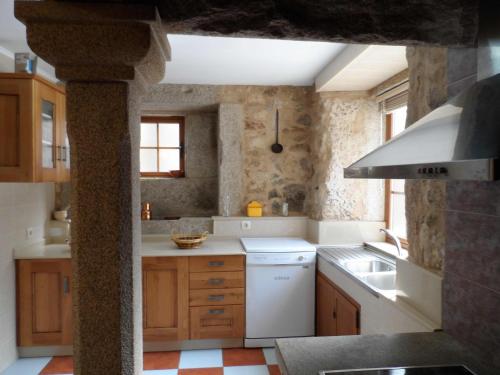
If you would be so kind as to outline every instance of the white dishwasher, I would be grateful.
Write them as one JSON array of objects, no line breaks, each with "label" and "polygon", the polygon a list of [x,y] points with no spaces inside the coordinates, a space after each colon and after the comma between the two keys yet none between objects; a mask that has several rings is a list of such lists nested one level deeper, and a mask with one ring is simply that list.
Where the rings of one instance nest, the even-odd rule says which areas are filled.
[{"label": "white dishwasher", "polygon": [[247,253],[246,260],[246,324],[245,347],[273,347],[275,338],[314,336],[315,308],[315,276],[316,250],[314,246],[301,238],[242,238],[241,241]]}]

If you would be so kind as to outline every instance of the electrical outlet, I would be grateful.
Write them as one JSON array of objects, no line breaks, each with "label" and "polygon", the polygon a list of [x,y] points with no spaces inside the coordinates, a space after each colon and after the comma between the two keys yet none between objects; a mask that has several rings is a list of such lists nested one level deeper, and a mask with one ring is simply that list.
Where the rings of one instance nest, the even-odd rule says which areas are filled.
[{"label": "electrical outlet", "polygon": [[250,230],[251,228],[251,221],[242,221],[241,224],[241,229],[244,230]]},{"label": "electrical outlet", "polygon": [[26,234],[25,232],[26,238],[26,240],[32,240],[33,236],[33,229],[32,227],[28,227],[27,229],[26,227]]}]

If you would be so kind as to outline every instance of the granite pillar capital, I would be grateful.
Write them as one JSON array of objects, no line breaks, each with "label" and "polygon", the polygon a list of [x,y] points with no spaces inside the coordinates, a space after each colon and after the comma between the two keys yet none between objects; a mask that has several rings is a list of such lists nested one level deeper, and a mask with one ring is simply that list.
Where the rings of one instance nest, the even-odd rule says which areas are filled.
[{"label": "granite pillar capital", "polygon": [[28,44],[35,53],[54,67],[58,78],[64,81],[95,81],[138,80],[146,85],[160,81],[164,75],[165,61],[170,60],[170,48],[155,7],[136,4],[126,4],[80,3],[57,1],[15,1],[15,16],[26,25]]}]

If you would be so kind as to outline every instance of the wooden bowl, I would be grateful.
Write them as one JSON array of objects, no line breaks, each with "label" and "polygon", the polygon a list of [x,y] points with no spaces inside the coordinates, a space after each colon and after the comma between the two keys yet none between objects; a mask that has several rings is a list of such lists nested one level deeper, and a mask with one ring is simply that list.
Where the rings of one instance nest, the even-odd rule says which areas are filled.
[{"label": "wooden bowl", "polygon": [[179,249],[194,249],[199,248],[202,244],[208,237],[208,233],[207,232],[200,234],[171,234],[171,240],[176,244]]}]

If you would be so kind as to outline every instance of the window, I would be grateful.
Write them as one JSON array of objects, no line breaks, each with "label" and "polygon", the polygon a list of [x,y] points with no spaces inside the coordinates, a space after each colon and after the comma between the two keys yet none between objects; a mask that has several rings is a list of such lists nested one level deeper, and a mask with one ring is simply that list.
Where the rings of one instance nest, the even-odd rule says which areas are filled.
[{"label": "window", "polygon": [[141,122],[140,164],[141,177],[184,177],[184,117],[174,116],[176,117],[142,117]]},{"label": "window", "polygon": [[[388,229],[392,230],[400,239],[401,242],[404,247],[408,246],[407,238],[405,206],[405,180],[397,179],[390,180],[386,180],[386,204],[385,213]],[[404,106],[385,113],[386,131],[386,138],[388,140],[405,130],[407,106]]]}]

